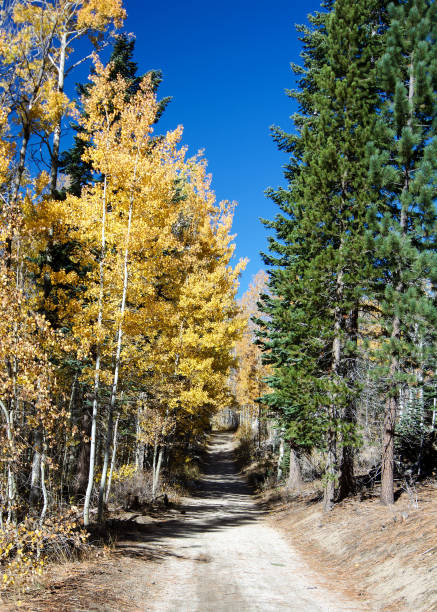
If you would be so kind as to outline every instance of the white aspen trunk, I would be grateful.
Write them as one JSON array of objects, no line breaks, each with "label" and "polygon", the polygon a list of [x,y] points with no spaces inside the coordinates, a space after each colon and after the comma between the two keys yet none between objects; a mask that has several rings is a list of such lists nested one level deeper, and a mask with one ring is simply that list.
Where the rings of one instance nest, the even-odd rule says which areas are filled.
[{"label": "white aspen trunk", "polygon": [[[18,163],[16,173],[13,196],[12,201],[14,205],[18,200],[18,196],[20,189],[25,166],[26,154],[30,138],[30,124],[23,125],[23,137],[21,145]],[[29,112],[31,109],[31,105],[29,105]]]},{"label": "white aspen trunk", "polygon": [[105,499],[106,505],[108,502],[111,488],[113,472],[115,464],[116,453],[117,449],[117,438],[118,426],[120,415],[120,413],[118,413],[115,421],[113,439],[113,444],[111,461],[107,487]]},{"label": "white aspen trunk", "polygon": [[155,476],[156,466],[157,454],[158,448],[157,437],[155,437],[154,447],[153,451],[152,470],[152,491],[153,491]]},{"label": "white aspen trunk", "polygon": [[[88,482],[85,496],[83,516],[84,520],[84,526],[89,526],[89,512],[94,476],[96,446],[98,403],[98,396],[100,376],[100,364],[101,354],[100,339],[98,339],[97,346],[93,395],[93,402],[91,428],[90,453]],[[101,252],[99,269],[100,273],[100,286],[98,308],[98,317],[97,326],[99,333],[102,328],[102,317],[104,290],[104,268],[105,246],[106,199],[107,178],[105,174],[104,181],[104,186],[102,210]]]},{"label": "white aspen trunk", "polygon": [[160,472],[162,463],[164,447],[161,446],[159,451],[158,460],[156,461],[156,447],[155,445],[154,460],[153,478],[152,487],[152,499],[155,500],[157,491],[159,484]]},{"label": "white aspen trunk", "polygon": [[43,498],[43,507],[41,512],[40,521],[41,526],[44,521],[48,507],[48,498],[46,485],[45,480],[45,449],[43,446],[43,450],[40,463],[41,477],[41,487]]},{"label": "white aspen trunk", "polygon": [[145,447],[144,442],[140,439],[141,435],[141,416],[143,407],[141,404],[138,408],[136,418],[136,446],[135,463],[136,471],[139,472],[144,469],[144,453]]},{"label": "white aspen trunk", "polygon": [[37,429],[34,435],[34,454],[32,464],[30,493],[29,497],[30,505],[33,506],[36,504],[39,497],[39,489],[41,468],[42,450],[42,436],[41,431]]},{"label": "white aspen trunk", "polygon": [[[110,452],[111,448],[112,434],[113,416],[115,405],[119,374],[123,331],[123,320],[125,311],[128,282],[128,267],[129,247],[133,208],[134,198],[134,194],[132,190],[129,207],[123,267],[123,283],[122,298],[120,306],[120,319],[117,334],[117,339],[113,381],[110,400],[108,416],[108,423],[103,465],[100,484],[98,508],[98,522],[100,523],[103,518],[103,508]],[[135,185],[138,155],[137,157],[134,170],[133,182]]]},{"label": "white aspen trunk", "polygon": [[[32,113],[34,104],[39,94],[43,81],[44,75],[46,72],[46,63],[48,60],[48,55],[46,53],[40,66],[39,72],[33,84],[33,90],[29,95],[26,108],[22,113],[23,121],[22,127],[23,135],[12,193],[12,209],[18,202],[19,193],[25,168],[25,162],[27,150],[31,135],[31,124],[29,118]],[[12,243],[12,237],[6,238],[6,265],[8,269],[11,265]],[[48,49],[53,38],[54,32],[53,30],[50,35],[50,39],[46,41],[46,50]]]},{"label": "white aspen trunk", "polygon": [[[53,138],[52,156],[51,159],[50,186],[51,196],[54,197],[56,191],[59,160],[59,154],[61,130],[61,120],[60,118],[55,127]],[[60,47],[60,53],[58,69],[58,80],[57,89],[58,93],[63,93],[64,89],[65,67],[67,40],[67,33],[64,31],[61,36]]]},{"label": "white aspen trunk", "polygon": [[[12,468],[12,461],[10,460],[7,465],[7,524],[11,523],[15,517],[15,511],[14,507],[16,494],[16,486],[14,474]],[[3,403],[0,399],[0,407],[5,417],[6,425],[6,431],[8,440],[12,450],[14,441],[13,438],[13,411],[8,411]]]}]

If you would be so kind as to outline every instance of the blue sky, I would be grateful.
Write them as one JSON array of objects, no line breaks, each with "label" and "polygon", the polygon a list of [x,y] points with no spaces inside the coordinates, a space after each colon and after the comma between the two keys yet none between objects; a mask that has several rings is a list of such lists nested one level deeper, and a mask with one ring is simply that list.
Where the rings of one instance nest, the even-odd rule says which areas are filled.
[{"label": "blue sky", "polygon": [[277,211],[264,194],[265,188],[283,183],[282,168],[287,156],[277,150],[268,129],[273,123],[291,130],[290,116],[294,109],[284,90],[295,86],[289,62],[299,62],[300,44],[293,24],[306,22],[307,14],[319,9],[319,1],[309,0],[298,3],[279,0],[264,1],[226,0],[211,3],[195,0],[146,3],[140,0],[124,0],[128,16],[124,29],[136,35],[135,57],[141,74],[150,69],[162,69],[164,79],[159,91],[162,97],[169,95],[173,98],[160,122],[160,129],[170,129],[179,124],[184,124],[184,141],[191,153],[204,148],[218,201],[224,199],[238,201],[234,222],[236,237],[236,258],[247,257],[251,259],[241,280],[240,294],[246,290],[252,276],[263,266],[259,252],[266,249],[266,231],[259,221],[259,217],[272,218]]}]

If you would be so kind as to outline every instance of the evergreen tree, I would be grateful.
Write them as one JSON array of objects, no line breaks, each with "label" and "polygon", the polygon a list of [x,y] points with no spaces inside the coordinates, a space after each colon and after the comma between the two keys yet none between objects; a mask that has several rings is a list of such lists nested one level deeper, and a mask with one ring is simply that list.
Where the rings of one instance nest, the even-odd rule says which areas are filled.
[{"label": "evergreen tree", "polygon": [[[74,127],[76,133],[73,146],[62,154],[60,162],[60,168],[68,177],[68,185],[66,191],[79,197],[83,186],[92,182],[93,174],[90,162],[82,160],[88,143],[83,138],[83,129],[80,125]],[[116,37],[110,58],[112,79],[120,76],[129,83],[127,94],[128,98],[135,94],[141,81],[141,77],[137,75],[138,65],[133,59],[135,47],[135,40],[124,33]],[[156,93],[162,80],[162,73],[158,70],[149,71],[154,92]],[[155,122],[159,120],[171,98],[167,97],[160,100]],[[77,91],[79,96],[86,96],[91,84],[78,84]]]},{"label": "evergreen tree", "polygon": [[293,64],[292,69],[298,80],[299,90],[287,92],[289,96],[297,100],[300,112],[292,116],[298,134],[289,134],[276,127],[272,130],[275,141],[280,149],[290,154],[290,160],[285,169],[285,176],[288,182],[288,189],[269,190],[268,194],[280,210],[273,221],[263,220],[264,224],[275,231],[276,236],[269,238],[269,254],[262,254],[269,271],[269,293],[262,296],[262,311],[268,316],[256,320],[259,327],[258,341],[264,352],[264,362],[271,366],[271,374],[267,380],[271,390],[264,398],[264,402],[275,412],[291,443],[298,448],[309,448],[323,445],[324,418],[318,409],[318,401],[313,382],[317,377],[317,373],[326,369],[325,360],[318,357],[324,352],[325,343],[321,333],[315,344],[307,332],[307,313],[314,312],[313,324],[320,329],[324,327],[325,309],[322,303],[309,303],[309,296],[304,295],[303,282],[310,257],[305,247],[305,237],[299,224],[302,208],[296,201],[299,195],[299,180],[303,165],[304,146],[303,135],[311,123],[315,110],[314,99],[311,94],[316,88],[314,79],[324,60],[324,49],[326,44],[325,13],[318,13],[308,18],[312,27],[298,26],[303,49],[304,68]]},{"label": "evergreen tree", "polygon": [[376,245],[379,284],[375,287],[381,311],[381,325],[384,335],[377,345],[377,355],[380,365],[378,373],[383,382],[386,401],[382,454],[382,477],[381,500],[386,505],[394,502],[393,485],[394,438],[401,389],[407,384],[422,387],[426,383],[424,373],[432,363],[437,315],[434,300],[437,275],[437,261],[435,251],[435,217],[437,154],[436,130],[437,122],[437,100],[436,96],[437,76],[437,6],[433,1],[411,0],[389,6],[391,21],[387,37],[386,51],[379,64],[380,76],[385,95],[385,103],[381,109],[378,133],[381,138],[372,145],[371,178],[380,191],[380,198],[372,213],[372,227],[377,234]]},{"label": "evergreen tree", "polygon": [[[347,495],[353,486],[353,449],[357,442],[354,418],[354,406],[357,390],[353,376],[357,355],[359,311],[373,273],[372,259],[365,233],[367,212],[373,198],[369,188],[367,144],[373,133],[378,97],[375,75],[375,60],[381,53],[382,31],[384,27],[384,4],[376,0],[363,0],[352,4],[344,0],[337,0],[327,15],[319,14],[313,20],[315,32],[305,32],[305,71],[299,85],[303,90],[295,95],[301,105],[301,114],[294,118],[299,135],[288,138],[287,146],[293,157],[287,169],[288,189],[270,194],[286,214],[268,225],[276,230],[278,240],[270,242],[270,248],[280,255],[276,258],[266,257],[266,264],[280,267],[272,272],[270,290],[276,296],[266,303],[266,309],[272,320],[266,327],[268,358],[276,370],[271,382],[273,392],[268,400],[271,404],[286,405],[289,434],[307,443],[315,438],[326,452],[325,509],[331,509],[338,477],[338,445],[343,446],[339,496]],[[303,426],[306,433],[301,439]]]}]

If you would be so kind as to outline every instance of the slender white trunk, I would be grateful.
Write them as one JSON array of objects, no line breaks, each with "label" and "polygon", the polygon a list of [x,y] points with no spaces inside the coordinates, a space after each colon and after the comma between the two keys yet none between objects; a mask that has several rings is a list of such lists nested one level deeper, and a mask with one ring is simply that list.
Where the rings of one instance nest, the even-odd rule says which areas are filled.
[{"label": "slender white trunk", "polygon": [[117,449],[117,438],[118,426],[120,415],[120,413],[118,413],[115,421],[113,439],[113,444],[111,461],[107,487],[105,499],[106,505],[108,502],[111,488],[113,472],[115,464],[116,453]]},{"label": "slender white trunk", "polygon": [[138,408],[136,418],[136,445],[135,466],[137,472],[141,472],[144,467],[144,443],[141,439],[141,419],[143,408],[141,404]]},{"label": "slender white trunk", "polygon": [[[128,282],[128,267],[129,247],[133,207],[134,195],[132,190],[129,208],[125,247],[123,267],[123,285],[122,298],[120,306],[120,317],[117,334],[117,339],[113,381],[110,400],[108,416],[108,423],[103,465],[100,484],[98,510],[98,522],[101,522],[103,517],[103,507],[105,496],[105,492],[110,451],[111,447],[113,418],[118,383],[123,331],[123,320],[125,311]],[[137,166],[135,163],[133,182],[135,183],[136,177]]]},{"label": "slender white trunk", "polygon": [[[15,477],[12,468],[12,460],[9,460],[7,466],[7,524],[14,520],[15,514],[15,507],[16,488]],[[6,407],[2,401],[0,401],[0,407],[5,417],[7,438],[12,452],[13,452],[14,443],[13,434],[13,411],[8,411]]]},{"label": "slender white trunk", "polygon": [[[84,504],[84,525],[89,526],[89,510],[94,478],[97,426],[98,402],[98,398],[100,375],[100,367],[101,353],[100,338],[98,338],[97,345],[97,351],[95,367],[95,371],[93,395],[93,402],[91,428],[90,453],[88,482]],[[100,272],[100,284],[97,327],[99,335],[101,333],[102,325],[102,317],[104,290],[104,270],[105,244],[106,202],[107,178],[105,174],[104,181],[102,212],[101,249],[99,270]]]},{"label": "slender white trunk", "polygon": [[43,508],[41,512],[40,521],[40,526],[44,521],[48,507],[48,498],[45,480],[45,449],[43,446],[43,450],[40,463],[41,479],[41,487],[43,498]]},{"label": "slender white trunk", "polygon": [[[51,179],[50,183],[51,196],[54,197],[56,191],[58,171],[61,128],[61,120],[60,118],[55,127],[53,138],[53,143],[51,165]],[[64,31],[61,36],[60,51],[60,55],[58,69],[58,78],[57,91],[62,94],[64,90],[65,66],[67,41],[67,35]]]},{"label": "slender white trunk", "polygon": [[154,456],[153,476],[152,489],[152,499],[155,499],[159,484],[160,472],[162,463],[164,447],[162,445],[160,448],[157,461],[156,462],[156,457],[157,445],[155,445]]},{"label": "slender white trunk", "polygon": [[39,489],[41,468],[42,450],[42,436],[41,431],[37,429],[34,435],[34,454],[32,463],[31,478],[30,497],[29,497],[31,506],[34,506],[38,500],[39,496]]},{"label": "slender white trunk", "polygon": [[[157,455],[158,449],[157,437],[155,438],[153,454],[152,467],[152,475],[153,483],[154,483],[155,474],[156,466]],[[152,491],[153,489],[153,484],[152,485]]]}]

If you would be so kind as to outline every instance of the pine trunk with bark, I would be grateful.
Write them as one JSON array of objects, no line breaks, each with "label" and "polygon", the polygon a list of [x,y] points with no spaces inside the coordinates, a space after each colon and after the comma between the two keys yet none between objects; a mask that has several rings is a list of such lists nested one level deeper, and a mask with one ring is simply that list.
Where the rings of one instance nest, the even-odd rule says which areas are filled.
[{"label": "pine trunk with bark", "polygon": [[[329,407],[329,425],[327,433],[326,465],[325,472],[324,499],[323,503],[324,511],[330,511],[334,505],[337,475],[337,435],[336,424],[338,415],[337,398],[335,392],[331,398],[331,403]],[[344,275],[343,269],[340,268],[337,275],[336,288],[336,305],[334,311],[334,335],[332,347],[332,364],[331,369],[334,380],[338,378],[340,374],[341,352],[342,313],[341,306],[343,295],[344,283],[343,279]]]},{"label": "pine trunk with bark", "polygon": [[[338,500],[342,500],[355,492],[354,463],[354,448],[350,441],[344,439],[343,444],[340,469]],[[347,367],[348,375],[348,380],[351,382],[355,373],[357,360],[358,326],[358,306],[350,311],[347,323],[347,331],[349,346],[353,348],[353,353],[348,355],[348,363]],[[352,428],[356,428],[356,405],[355,398],[349,398],[343,412],[343,421]]]}]

